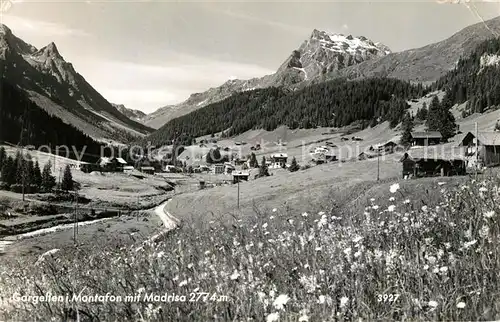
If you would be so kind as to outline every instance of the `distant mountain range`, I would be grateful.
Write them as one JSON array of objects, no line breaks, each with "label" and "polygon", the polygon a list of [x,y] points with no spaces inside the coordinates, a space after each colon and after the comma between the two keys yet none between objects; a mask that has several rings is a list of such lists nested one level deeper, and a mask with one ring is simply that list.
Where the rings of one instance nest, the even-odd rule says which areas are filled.
[{"label": "distant mountain range", "polygon": [[372,41],[364,37],[355,37],[329,33],[322,31],[314,30],[309,38],[285,60],[274,74],[248,80],[229,80],[220,87],[212,88],[205,92],[191,95],[186,102],[176,105],[164,107],[143,118],[143,122],[149,126],[157,128],[174,118],[187,114],[197,109],[222,100],[236,93],[260,88],[277,87],[281,86],[290,88],[297,87],[302,83],[328,73],[361,63],[365,61],[385,56],[391,52],[387,46]]},{"label": "distant mountain range", "polygon": [[130,119],[139,122],[141,122],[144,117],[146,117],[147,114],[139,110],[132,109],[126,108],[123,104],[119,104],[111,103],[119,112],[126,116]]},{"label": "distant mountain range", "polygon": [[338,78],[356,79],[374,77],[392,77],[404,80],[423,82],[433,82],[455,67],[459,59],[470,54],[478,44],[487,39],[500,35],[500,17],[488,21],[467,27],[445,40],[419,48],[393,53],[384,45],[373,42],[364,37],[356,37],[333,34],[322,31],[314,30],[309,38],[284,61],[275,74],[248,80],[230,80],[218,87],[210,89],[202,93],[192,94],[186,101],[176,105],[165,106],[143,118],[142,122],[154,128],[158,128],[170,120],[189,113],[203,107],[222,100],[236,93],[261,88],[276,86],[283,86],[292,89],[301,88],[315,83],[319,83]]},{"label": "distant mountain range", "polygon": [[130,119],[121,113],[89,84],[80,74],[76,72],[71,63],[66,62],[60,54],[55,44],[51,43],[39,50],[15,36],[7,26],[0,24],[0,66],[1,80],[14,85],[33,102],[49,114],[57,117],[89,136],[99,141],[124,142],[134,140],[152,132],[151,128]]}]

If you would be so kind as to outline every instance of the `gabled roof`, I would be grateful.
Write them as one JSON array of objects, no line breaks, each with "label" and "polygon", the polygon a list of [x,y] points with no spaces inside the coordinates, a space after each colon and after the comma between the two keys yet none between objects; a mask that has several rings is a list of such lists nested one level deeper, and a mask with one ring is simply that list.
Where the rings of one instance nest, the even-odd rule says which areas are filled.
[{"label": "gabled roof", "polygon": [[286,158],[289,156],[285,153],[275,153],[277,154],[273,154],[272,153],[271,158]]},{"label": "gabled roof", "polygon": [[128,163],[122,158],[117,158],[115,159],[119,162],[117,163],[124,164],[126,165]]},{"label": "gabled roof", "polygon": [[478,140],[482,145],[495,146],[499,146],[500,144],[500,132],[479,132],[478,135]]},{"label": "gabled roof", "polygon": [[409,150],[404,154],[400,160],[400,162],[407,160],[411,160],[415,161],[422,160],[467,160],[464,156],[464,152],[459,149],[446,149],[430,147],[424,147],[420,148],[413,148]]},{"label": "gabled roof", "polygon": [[423,132],[412,132],[411,134],[412,138],[425,138],[442,138],[442,134],[440,132],[436,131],[425,131]]},{"label": "gabled roof", "polygon": [[[478,140],[480,145],[491,146],[500,146],[500,132],[478,132]],[[469,144],[464,142],[469,142],[471,141],[468,141],[475,138],[475,134],[471,132],[468,132],[468,133],[464,135],[460,141],[459,146],[464,146]]]}]

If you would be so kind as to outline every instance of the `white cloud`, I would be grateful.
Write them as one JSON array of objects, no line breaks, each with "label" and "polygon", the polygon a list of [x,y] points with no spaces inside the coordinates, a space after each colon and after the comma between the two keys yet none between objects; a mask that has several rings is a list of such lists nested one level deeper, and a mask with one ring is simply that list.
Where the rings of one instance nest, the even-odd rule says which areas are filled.
[{"label": "white cloud", "polygon": [[90,35],[82,30],[78,29],[74,29],[69,27],[62,24],[52,22],[37,20],[29,19],[13,15],[4,15],[2,19],[2,23],[6,24],[14,33],[38,35],[58,37],[63,36],[69,36],[76,37],[74,36],[86,37]]}]

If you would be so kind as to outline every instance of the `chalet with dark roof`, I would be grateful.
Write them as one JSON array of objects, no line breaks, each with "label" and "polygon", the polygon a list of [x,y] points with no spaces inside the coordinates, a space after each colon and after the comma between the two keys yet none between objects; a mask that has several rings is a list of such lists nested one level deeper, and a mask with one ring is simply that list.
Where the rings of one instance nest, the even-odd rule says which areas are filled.
[{"label": "chalet with dark roof", "polygon": [[423,132],[412,132],[411,135],[411,142],[412,146],[425,146],[441,144],[443,141],[443,137],[441,133],[437,131],[425,131]]}]

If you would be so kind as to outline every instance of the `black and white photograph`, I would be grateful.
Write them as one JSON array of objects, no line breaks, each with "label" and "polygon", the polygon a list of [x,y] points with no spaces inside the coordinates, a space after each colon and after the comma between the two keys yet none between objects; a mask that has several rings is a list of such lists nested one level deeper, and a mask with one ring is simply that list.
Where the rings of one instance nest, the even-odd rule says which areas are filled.
[{"label": "black and white photograph", "polygon": [[355,0],[292,1],[234,0],[221,1],[119,0],[0,0],[0,321],[145,321],[313,322],[318,321],[500,321],[500,0]]}]

